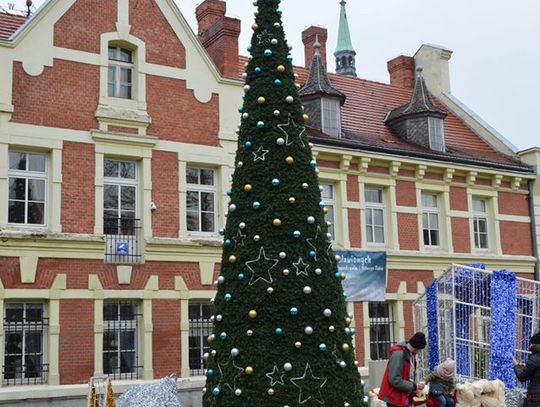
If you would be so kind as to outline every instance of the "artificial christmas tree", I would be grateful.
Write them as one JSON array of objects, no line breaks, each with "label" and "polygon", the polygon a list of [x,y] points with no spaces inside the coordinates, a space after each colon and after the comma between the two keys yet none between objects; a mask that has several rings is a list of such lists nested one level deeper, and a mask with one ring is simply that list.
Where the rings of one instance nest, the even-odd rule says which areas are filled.
[{"label": "artificial christmas tree", "polygon": [[203,400],[204,407],[286,407],[303,406],[356,407],[365,405],[362,384],[354,359],[351,318],[347,313],[341,281],[324,218],[326,210],[321,199],[316,166],[304,127],[307,117],[303,112],[295,84],[292,62],[282,26],[278,0],[259,0],[253,3],[258,7],[250,49],[252,57],[246,67],[244,105],[239,109],[242,118],[228,214],[224,237],[224,245],[221,271],[217,281],[218,291],[215,300],[214,333],[209,337],[210,351],[207,355],[207,380]]}]

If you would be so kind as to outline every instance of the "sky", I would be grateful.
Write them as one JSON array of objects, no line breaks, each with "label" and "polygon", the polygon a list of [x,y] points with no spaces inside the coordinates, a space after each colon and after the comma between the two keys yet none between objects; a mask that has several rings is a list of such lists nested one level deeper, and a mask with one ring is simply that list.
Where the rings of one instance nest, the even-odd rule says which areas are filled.
[{"label": "sky", "polygon": [[[540,40],[540,0],[450,0],[348,0],[346,5],[352,40],[356,53],[357,76],[365,79],[389,83],[386,61],[402,54],[412,56],[423,43],[442,45],[454,52],[450,61],[451,92],[520,150],[540,145],[540,131],[534,118],[540,113]],[[282,0],[281,6],[288,43],[293,46],[294,63],[303,65],[304,59],[301,32],[312,24],[328,28],[327,52],[329,56],[328,66],[330,71],[335,70],[332,55],[336,45],[340,9],[339,0]],[[227,0],[227,15],[242,20],[240,51],[247,56],[246,48],[249,43],[255,8],[250,0]],[[203,0],[175,0],[185,18],[196,32],[195,7]],[[23,9],[25,0],[0,0],[0,7],[14,2],[16,8]],[[39,6],[45,0],[34,0],[34,5]]]}]

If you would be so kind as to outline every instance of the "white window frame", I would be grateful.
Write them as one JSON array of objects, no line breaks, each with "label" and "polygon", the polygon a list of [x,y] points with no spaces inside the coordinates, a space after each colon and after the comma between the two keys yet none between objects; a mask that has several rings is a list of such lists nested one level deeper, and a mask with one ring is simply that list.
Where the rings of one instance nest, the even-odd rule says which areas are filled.
[{"label": "white window frame", "polygon": [[[48,193],[49,185],[48,181],[49,167],[49,158],[47,153],[10,149],[8,153],[8,161],[7,165],[8,169],[8,185],[7,204],[8,212],[7,217],[9,227],[47,228],[48,200]],[[9,178],[20,178],[25,179],[25,198],[24,202],[25,206],[25,219],[24,223],[9,222],[9,204],[10,200],[9,195]],[[31,179],[44,181],[44,199],[43,203],[44,207],[43,212],[43,223],[38,224],[28,223],[28,186]],[[29,166],[29,161],[27,157],[26,162],[26,170],[10,169],[9,166],[9,153],[17,153],[41,155],[45,158],[44,172],[32,171],[28,170]],[[32,201],[36,203],[41,201]]]},{"label": "white window frame", "polygon": [[[386,246],[386,221],[385,198],[385,190],[376,186],[366,185],[364,189],[365,215],[364,219],[366,235],[366,244],[370,246]],[[383,240],[382,242],[375,241],[375,227],[381,227],[381,225],[375,225],[375,219],[374,212],[377,211],[381,211],[382,216]],[[380,192],[381,202],[376,202],[368,201],[366,192],[369,190],[375,190]],[[370,234],[368,225],[371,225],[371,237]],[[369,217],[371,223],[367,222]]]},{"label": "white window frame", "polygon": [[[189,310],[188,311],[188,322],[189,326],[188,341],[189,368],[191,375],[203,375],[206,366],[203,357],[205,352],[209,351],[210,346],[207,340],[208,336],[213,332],[213,324],[210,318],[206,319],[202,318],[204,314],[202,307],[210,307],[210,315],[212,315],[212,304],[209,302],[193,300],[195,301],[188,303]],[[199,363],[196,367],[192,368],[192,362],[196,362],[191,359],[191,349],[199,349]],[[190,312],[192,307],[198,307],[198,314],[199,318],[195,319],[190,318]],[[191,337],[196,337],[197,344],[196,348],[192,348],[190,341]]]},{"label": "white window frame", "polygon": [[[490,246],[489,245],[490,241],[489,234],[489,225],[488,218],[489,220],[488,201],[486,198],[478,197],[473,197],[472,200],[473,228],[472,228],[474,244],[475,250],[480,251],[489,251]],[[482,202],[484,206],[484,211],[475,209],[475,202]],[[486,239],[486,247],[480,247],[481,235],[485,235]],[[480,232],[480,222],[485,222],[485,233]]]},{"label": "white window frame", "polygon": [[[422,242],[424,247],[433,248],[441,248],[442,246],[441,240],[442,236],[441,225],[441,212],[440,203],[441,199],[439,194],[431,191],[422,191],[421,195],[422,215]],[[424,230],[433,231],[437,231],[438,240],[438,244],[432,244],[431,233],[428,233],[429,241],[426,243],[424,236]],[[428,196],[427,195],[436,197],[436,207],[428,206],[424,206],[424,196]],[[431,221],[431,215],[437,215],[438,228],[432,228]],[[427,226],[424,220],[424,216],[427,215]]]},{"label": "white window frame", "polygon": [[[37,324],[30,323],[26,322],[27,309],[32,306],[40,305],[42,310],[41,331],[41,375],[37,377],[25,377],[10,379],[6,379],[5,374],[3,377],[3,386],[20,385],[47,384],[48,379],[48,364],[46,349],[47,351],[48,320],[46,303],[42,302],[26,301],[5,302],[3,320],[4,328],[4,338],[11,332],[6,328],[10,325],[6,320],[6,314],[9,307],[15,305],[23,305],[23,322],[20,324],[15,322],[15,326],[22,331],[22,360],[23,366],[25,366],[26,346],[26,332],[39,332],[36,328]],[[6,368],[6,358],[8,355],[6,351],[6,339],[4,339],[3,350],[2,371],[5,372]]]},{"label": "white window frame", "polygon": [[428,125],[429,143],[430,149],[443,152],[445,151],[444,120],[439,118],[428,117]]},{"label": "white window frame", "polygon": [[[137,219],[139,210],[138,199],[139,190],[138,192],[138,183],[139,173],[138,166],[136,161],[105,158],[103,165],[104,182],[103,193],[105,195],[106,186],[117,186],[119,191],[118,195],[117,218],[121,218],[122,209],[121,204],[121,188],[124,186],[135,187],[135,210],[128,210],[134,213],[133,219]],[[106,161],[111,161],[120,163],[127,163],[134,164],[135,170],[135,178],[133,179],[120,177],[120,169],[117,177],[111,177],[109,176],[105,177],[105,169]],[[103,218],[106,219],[105,212],[107,210],[113,210],[111,209],[105,208],[105,198],[103,201]]]},{"label": "white window frame", "polygon": [[325,192],[324,188],[321,192],[321,197],[328,211],[325,215],[325,220],[328,226],[328,231],[332,236],[332,241],[336,241],[336,188],[334,184],[326,182],[321,182],[319,186],[327,187],[330,192],[330,196],[325,196]]},{"label": "white window frame", "polygon": [[[369,319],[369,324],[370,328],[369,335],[369,356],[370,360],[386,360],[386,358],[380,357],[382,354],[388,356],[388,353],[391,346],[395,344],[396,326],[396,322],[393,317],[393,307],[391,302],[385,301],[387,302],[367,302],[368,310],[367,314]],[[389,341],[385,341],[375,340],[372,336],[372,326],[379,325],[388,326],[390,336]],[[381,317],[372,315],[370,314],[371,309],[370,304],[386,305],[388,316]],[[376,351],[377,355],[376,359],[372,359],[371,349],[372,345],[377,347]]]},{"label": "white window frame", "polygon": [[[121,368],[120,356],[123,351],[131,351],[135,354],[134,359],[134,366],[132,366],[131,372],[105,372],[105,363],[103,363],[104,374],[108,374],[117,379],[137,379],[142,378],[142,367],[139,363],[141,362],[140,358],[141,354],[140,340],[142,315],[140,313],[140,304],[135,300],[108,300],[103,302],[103,313],[106,305],[113,304],[117,306],[117,314],[118,318],[115,320],[106,320],[104,314],[103,323],[104,332],[103,337],[102,358],[104,359],[106,353],[117,353],[118,361],[118,368]],[[118,344],[116,351],[105,351],[105,332],[115,332]],[[133,349],[123,348],[120,339],[122,331],[134,331],[134,345]],[[134,319],[128,320],[121,319],[119,307],[123,304],[129,304],[134,306]]]},{"label": "white window frame", "polygon": [[339,137],[341,134],[341,119],[340,104],[339,100],[327,98],[322,97],[321,100],[321,128],[322,132],[331,136]]},{"label": "white window frame", "polygon": [[[107,96],[121,99],[134,100],[134,86],[133,86],[135,74],[134,63],[135,55],[135,51],[131,49],[117,45],[109,44],[108,51],[108,60],[109,62],[107,74]],[[109,52],[113,49],[117,56],[122,50],[130,52],[130,62],[121,61],[120,59],[111,59]],[[110,83],[108,74],[111,67],[114,68],[114,94],[109,94],[109,87]],[[131,82],[121,82],[121,73],[122,69],[129,69],[131,73]],[[129,97],[121,96],[121,87],[123,86],[128,87],[129,91]]]},{"label": "white window frame", "polygon": [[[185,213],[186,230],[189,235],[209,236],[213,236],[217,234],[218,211],[217,192],[217,170],[213,168],[201,167],[188,165],[186,168],[185,178],[186,188],[186,215]],[[200,200],[201,193],[213,193],[213,206],[214,210],[213,217],[213,221],[214,231],[202,231],[202,218],[201,198]],[[199,196],[199,204],[198,215],[199,221],[198,230],[188,230],[188,211],[189,213],[187,198],[189,192],[196,192]],[[203,170],[212,171],[213,175],[213,185],[204,185],[200,183],[200,171]],[[188,170],[199,170],[198,179],[198,184],[193,184],[188,182]]]}]

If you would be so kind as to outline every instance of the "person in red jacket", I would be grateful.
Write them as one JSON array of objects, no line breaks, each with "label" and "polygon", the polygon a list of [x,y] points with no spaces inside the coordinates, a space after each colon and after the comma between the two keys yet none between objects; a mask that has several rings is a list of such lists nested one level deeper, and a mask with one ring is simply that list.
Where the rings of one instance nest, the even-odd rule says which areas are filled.
[{"label": "person in red jacket", "polygon": [[378,397],[386,402],[388,407],[406,407],[410,406],[410,398],[415,392],[423,390],[425,383],[415,383],[416,364],[415,355],[427,346],[425,334],[421,332],[417,332],[406,342],[402,342],[391,347],[390,352],[390,356],[380,388]]}]

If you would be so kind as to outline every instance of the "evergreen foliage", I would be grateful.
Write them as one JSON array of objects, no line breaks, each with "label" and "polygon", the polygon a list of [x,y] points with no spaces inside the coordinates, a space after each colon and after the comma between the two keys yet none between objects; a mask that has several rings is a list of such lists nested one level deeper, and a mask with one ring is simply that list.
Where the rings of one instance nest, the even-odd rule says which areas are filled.
[{"label": "evergreen foliage", "polygon": [[244,105],[239,109],[242,117],[226,227],[223,231],[224,243],[221,272],[217,282],[218,290],[215,300],[214,332],[209,338],[209,352],[207,356],[207,381],[203,398],[203,407],[295,407],[299,406],[358,407],[365,405],[363,390],[354,357],[351,319],[347,312],[341,281],[324,218],[326,210],[321,199],[316,166],[304,127],[307,117],[303,112],[295,84],[292,62],[282,26],[278,0],[258,0],[256,19],[250,49],[252,57],[246,67]]}]

